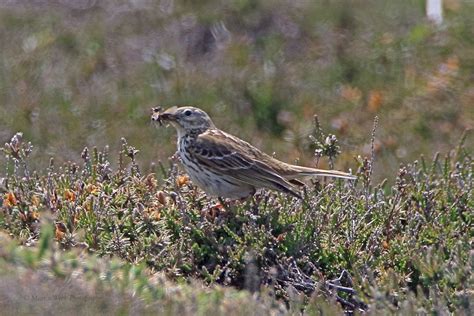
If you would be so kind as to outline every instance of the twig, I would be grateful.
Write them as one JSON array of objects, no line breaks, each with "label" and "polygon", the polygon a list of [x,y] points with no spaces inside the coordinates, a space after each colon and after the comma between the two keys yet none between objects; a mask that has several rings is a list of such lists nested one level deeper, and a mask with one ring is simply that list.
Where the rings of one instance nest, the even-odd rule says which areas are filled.
[{"label": "twig", "polygon": [[347,293],[355,295],[356,293],[357,292],[353,289],[349,287],[346,287],[334,284],[330,282],[326,282],[326,284],[329,288],[333,288],[337,290],[337,291],[341,291]]},{"label": "twig", "polygon": [[375,140],[376,130],[378,126],[378,122],[379,120],[378,116],[375,116],[373,126],[371,137],[371,156],[369,170],[369,186],[371,183],[371,178],[373,171],[373,166],[375,158],[375,145],[374,147]]},{"label": "twig", "polygon": [[[309,295],[319,288],[327,295],[334,297],[348,313],[352,313],[357,309],[362,312],[367,310],[368,306],[363,302],[356,298],[357,292],[352,287],[353,283],[350,274],[345,270],[343,270],[338,278],[324,282],[319,283],[314,280],[303,272],[301,270],[298,266],[295,260],[292,257],[286,268],[280,265],[281,277],[275,279],[286,286],[291,286],[295,289]],[[339,292],[347,293],[348,298],[341,297],[338,293]],[[343,282],[347,284],[344,285],[340,284]]]}]

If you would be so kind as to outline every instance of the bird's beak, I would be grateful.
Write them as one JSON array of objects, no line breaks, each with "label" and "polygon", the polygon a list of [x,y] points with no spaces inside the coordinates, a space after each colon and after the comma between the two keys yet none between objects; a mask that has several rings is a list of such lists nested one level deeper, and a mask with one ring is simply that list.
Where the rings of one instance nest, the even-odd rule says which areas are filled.
[{"label": "bird's beak", "polygon": [[160,117],[163,120],[171,121],[175,121],[176,119],[176,118],[175,114],[171,113],[169,113],[165,112],[161,114]]}]

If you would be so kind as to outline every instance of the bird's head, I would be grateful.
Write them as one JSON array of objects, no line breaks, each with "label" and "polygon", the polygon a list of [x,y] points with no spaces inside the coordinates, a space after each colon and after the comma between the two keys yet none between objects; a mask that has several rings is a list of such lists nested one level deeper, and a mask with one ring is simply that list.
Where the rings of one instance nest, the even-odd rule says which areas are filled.
[{"label": "bird's head", "polygon": [[214,127],[214,125],[208,114],[201,109],[189,106],[179,107],[174,106],[168,109],[163,112],[161,112],[159,108],[153,108],[152,120],[162,122],[168,122],[172,124],[176,129],[179,137],[188,133],[199,133],[203,132],[208,129]]}]

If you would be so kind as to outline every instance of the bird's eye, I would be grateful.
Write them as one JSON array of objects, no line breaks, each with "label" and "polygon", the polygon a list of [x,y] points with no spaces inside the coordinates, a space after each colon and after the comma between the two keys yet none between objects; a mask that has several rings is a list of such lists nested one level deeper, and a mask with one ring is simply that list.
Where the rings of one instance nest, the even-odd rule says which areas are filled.
[{"label": "bird's eye", "polygon": [[192,112],[190,110],[186,110],[184,113],[185,116],[190,116]]}]

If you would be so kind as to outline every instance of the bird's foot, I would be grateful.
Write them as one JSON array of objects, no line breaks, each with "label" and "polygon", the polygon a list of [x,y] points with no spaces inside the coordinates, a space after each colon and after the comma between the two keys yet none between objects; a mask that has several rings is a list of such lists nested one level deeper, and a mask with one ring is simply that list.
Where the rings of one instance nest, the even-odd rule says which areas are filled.
[{"label": "bird's foot", "polygon": [[[202,214],[209,220],[214,220],[217,218],[231,217],[232,215],[237,213],[237,207],[242,205],[242,204],[250,201],[248,197],[235,200],[230,199],[228,200],[219,197],[218,200],[220,202],[210,205],[203,210]],[[251,201],[254,201],[252,197]]]},{"label": "bird's foot", "polygon": [[225,201],[223,198],[220,197],[218,198],[219,202],[220,206],[221,204],[222,209],[226,211],[226,212],[235,213],[235,210],[232,204],[233,204],[234,201],[230,200],[229,201]]},{"label": "bird's foot", "polygon": [[205,217],[208,220],[212,222],[214,222],[216,219],[217,218],[225,214],[226,212],[223,205],[219,203],[204,208],[201,213],[201,215]]}]

